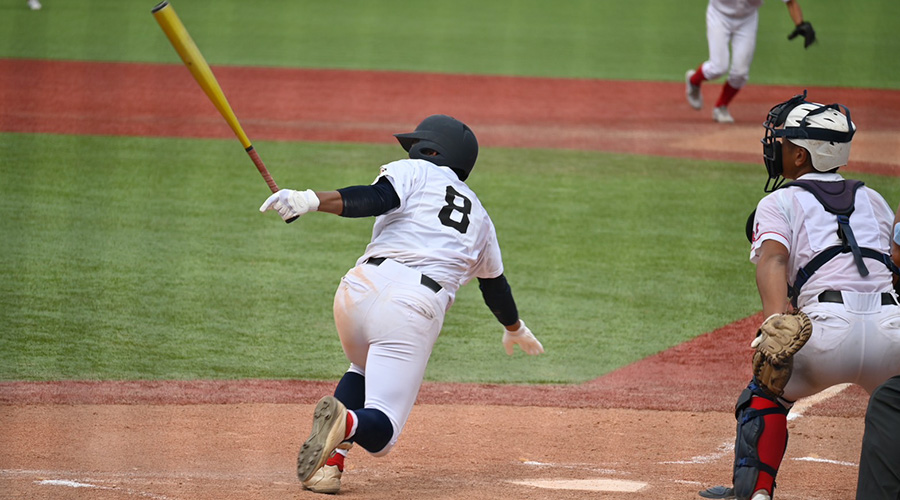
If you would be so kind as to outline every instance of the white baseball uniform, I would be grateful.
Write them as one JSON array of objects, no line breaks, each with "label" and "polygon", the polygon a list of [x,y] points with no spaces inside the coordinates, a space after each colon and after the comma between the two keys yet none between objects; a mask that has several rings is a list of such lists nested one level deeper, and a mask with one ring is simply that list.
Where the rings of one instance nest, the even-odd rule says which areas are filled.
[{"label": "white baseball uniform", "polygon": [[[392,440],[378,455],[386,454],[396,442],[407,420],[417,396],[433,346],[440,332],[445,314],[453,302],[457,289],[474,278],[495,278],[503,273],[501,254],[493,223],[473,191],[450,168],[437,166],[424,160],[404,159],[382,166],[378,178],[387,177],[400,200],[400,206],[376,218],[372,239],[356,266],[343,277],[334,299],[334,317],[344,351],[351,364],[350,370],[365,376],[365,407],[381,410],[390,420],[394,430]],[[428,278],[438,283],[440,288],[426,285]]]},{"label": "white baseball uniform", "polygon": [[[709,51],[709,59],[702,64],[702,71],[707,80],[714,80],[729,72],[728,83],[735,89],[741,89],[749,79],[749,72],[755,51],[758,23],[758,10],[764,0],[710,0],[706,12],[707,35]],[[729,43],[731,47],[731,52],[729,57]],[[781,0],[786,4],[789,0]]]},{"label": "white baseball uniform", "polygon": [[[900,311],[892,288],[891,273],[884,264],[873,259],[864,259],[870,274],[866,278],[861,276],[849,252],[837,256],[817,270],[802,288],[796,305],[808,315],[813,325],[813,333],[806,345],[795,355],[793,373],[785,389],[784,400],[795,401],[840,383],[856,383],[870,392],[890,377],[900,374]],[[811,192],[799,187],[786,187],[769,194],[759,202],[756,213],[750,259],[755,265],[758,261],[762,242],[771,239],[783,244],[789,251],[788,273],[791,283],[799,270],[816,254],[829,247],[841,244],[835,215],[828,213]],[[882,196],[864,185],[856,193],[854,210],[850,218],[850,224],[859,246],[890,254],[890,241],[894,214]],[[836,173],[808,173],[800,179],[839,181],[843,178]],[[818,297],[823,291],[840,291],[843,303],[819,302]]]}]

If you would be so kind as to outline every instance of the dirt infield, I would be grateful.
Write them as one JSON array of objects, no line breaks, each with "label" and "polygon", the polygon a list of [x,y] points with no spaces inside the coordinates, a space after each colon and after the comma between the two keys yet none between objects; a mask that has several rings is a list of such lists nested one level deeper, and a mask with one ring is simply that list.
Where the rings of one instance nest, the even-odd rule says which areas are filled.
[{"label": "dirt infield", "polygon": [[[358,449],[352,450],[341,497],[375,499],[562,499],[695,498],[698,489],[730,481],[734,424],[731,407],[749,377],[749,341],[762,318],[756,315],[579,386],[503,386],[425,383],[400,443],[388,457],[374,458]],[[250,380],[228,381],[0,383],[0,498],[118,499],[147,498],[162,500],[313,498],[317,495],[301,490],[292,469],[297,449],[308,431],[313,403],[334,388],[334,382]],[[739,123],[729,128],[712,124],[707,109],[697,114],[686,107],[681,84],[249,68],[213,68],[249,136],[258,140],[319,140],[392,142],[391,133],[408,128],[427,113],[446,112],[473,124],[483,147],[568,148],[759,163],[761,121],[770,105],[797,93],[796,88],[748,86],[731,109]],[[182,66],[0,60],[0,132],[208,137],[233,136]],[[866,393],[851,387],[798,403],[789,426],[791,438],[776,498],[835,500],[853,498]],[[815,88],[810,97],[848,104],[861,133],[854,141],[852,170],[900,174],[900,92]],[[714,90],[706,88],[706,108],[711,107]]]}]

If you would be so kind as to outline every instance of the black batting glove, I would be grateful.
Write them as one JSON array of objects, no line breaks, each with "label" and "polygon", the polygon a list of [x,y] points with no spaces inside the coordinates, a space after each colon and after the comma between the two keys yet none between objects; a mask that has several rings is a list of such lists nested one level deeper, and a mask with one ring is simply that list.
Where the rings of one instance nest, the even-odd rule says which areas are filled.
[{"label": "black batting glove", "polygon": [[788,40],[792,40],[798,36],[803,36],[804,40],[804,48],[807,48],[816,41],[816,35],[811,23],[805,21],[796,26],[795,30],[788,36]]}]

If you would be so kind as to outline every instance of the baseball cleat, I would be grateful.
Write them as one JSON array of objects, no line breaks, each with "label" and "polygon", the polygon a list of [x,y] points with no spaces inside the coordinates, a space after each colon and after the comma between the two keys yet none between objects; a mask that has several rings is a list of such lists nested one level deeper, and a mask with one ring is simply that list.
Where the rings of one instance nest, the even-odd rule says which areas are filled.
[{"label": "baseball cleat", "polygon": [[695,70],[688,70],[685,75],[686,89],[686,97],[689,104],[694,110],[700,110],[703,104],[700,86],[693,85],[690,81],[691,77],[695,74]]},{"label": "baseball cleat", "polygon": [[340,490],[342,473],[337,465],[325,465],[316,471],[309,480],[302,482],[303,488],[316,493],[332,494],[336,493]]},{"label": "baseball cleat", "polygon": [[724,106],[715,107],[712,114],[713,120],[719,123],[725,123],[729,124],[735,121],[728,110],[728,108]]},{"label": "baseball cleat", "polygon": [[309,481],[318,469],[322,467],[328,458],[337,447],[344,440],[346,433],[347,410],[343,404],[332,396],[324,396],[317,404],[314,411],[312,430],[309,437],[300,448],[297,463],[297,474],[301,482]]},{"label": "baseball cleat", "polygon": [[734,489],[723,486],[715,486],[699,492],[699,496],[704,498],[715,499],[735,499]]}]

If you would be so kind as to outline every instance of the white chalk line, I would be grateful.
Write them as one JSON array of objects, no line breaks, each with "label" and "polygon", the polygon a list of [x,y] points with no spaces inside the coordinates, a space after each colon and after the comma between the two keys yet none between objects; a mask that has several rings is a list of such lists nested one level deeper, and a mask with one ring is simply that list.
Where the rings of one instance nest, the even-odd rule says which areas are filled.
[{"label": "white chalk line", "polygon": [[833,460],[815,457],[801,457],[799,458],[794,458],[791,460],[799,461],[803,461],[823,463],[836,465],[858,467],[858,464],[854,462],[850,462]]},{"label": "white chalk line", "polygon": [[122,492],[130,496],[134,496],[154,499],[159,500],[175,500],[171,497],[147,492],[108,486],[102,486],[79,481],[67,480],[41,480],[34,483],[43,486],[58,486],[74,488],[85,488],[103,490]]},{"label": "white chalk line", "polygon": [[263,473],[221,472],[200,471],[196,472],[161,472],[155,471],[111,472],[93,471],[89,472],[70,470],[29,469],[0,469],[0,479],[4,476],[33,476],[37,478],[45,478],[55,476],[85,476],[89,474],[94,477],[83,480],[103,483],[107,482],[124,480],[128,481],[155,480],[183,480],[198,479],[224,481],[237,481],[258,480],[269,482],[285,477],[285,473],[277,472]]},{"label": "white chalk line", "polygon": [[120,492],[128,496],[158,500],[178,500],[177,497],[168,496],[138,489],[134,487],[125,487],[123,483],[147,484],[152,481],[188,481],[192,480],[223,481],[249,481],[256,480],[273,484],[280,484],[284,475],[280,473],[260,474],[203,472],[191,473],[171,473],[147,471],[143,472],[111,472],[55,470],[0,469],[0,479],[12,477],[21,477],[32,480],[34,484],[41,487],[72,488],[81,488]]},{"label": "white chalk line", "polygon": [[792,408],[787,418],[788,422],[802,417],[805,411],[809,410],[813,406],[826,400],[838,394],[851,385],[852,384],[838,384],[840,385],[833,386],[807,398],[804,398],[796,402]]}]

